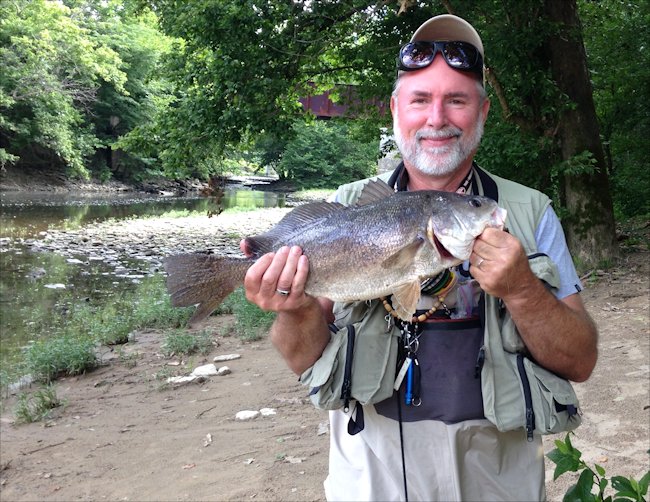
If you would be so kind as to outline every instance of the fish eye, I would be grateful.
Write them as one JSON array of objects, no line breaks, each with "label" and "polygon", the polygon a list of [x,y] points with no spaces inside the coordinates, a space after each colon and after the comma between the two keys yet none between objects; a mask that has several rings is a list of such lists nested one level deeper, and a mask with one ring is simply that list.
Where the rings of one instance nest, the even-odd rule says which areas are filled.
[{"label": "fish eye", "polygon": [[475,198],[471,198],[469,201],[469,204],[474,207],[477,208],[481,207],[482,205],[482,201],[481,203],[480,199]]}]

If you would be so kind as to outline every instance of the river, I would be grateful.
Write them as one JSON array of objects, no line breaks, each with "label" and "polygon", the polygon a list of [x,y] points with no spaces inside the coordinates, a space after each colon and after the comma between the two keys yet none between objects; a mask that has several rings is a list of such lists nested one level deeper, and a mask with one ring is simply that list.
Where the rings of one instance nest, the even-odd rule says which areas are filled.
[{"label": "river", "polygon": [[[91,194],[74,194],[2,192],[0,196],[0,365],[5,366],[36,336],[44,331],[42,327],[50,317],[60,315],[68,303],[86,299],[96,299],[120,293],[134,287],[142,277],[159,271],[145,261],[130,258],[125,268],[123,257],[116,256],[114,260],[98,260],[87,266],[79,266],[81,261],[69,252],[64,255],[49,251],[33,252],[34,245],[28,245],[35,240],[44,239],[48,231],[60,229],[72,230],[101,220],[156,216],[172,211],[194,211],[207,212],[215,209],[214,200],[199,196],[167,197],[131,193]],[[283,194],[238,188],[227,188],[221,203],[222,208],[245,207],[284,207],[285,198]]]}]

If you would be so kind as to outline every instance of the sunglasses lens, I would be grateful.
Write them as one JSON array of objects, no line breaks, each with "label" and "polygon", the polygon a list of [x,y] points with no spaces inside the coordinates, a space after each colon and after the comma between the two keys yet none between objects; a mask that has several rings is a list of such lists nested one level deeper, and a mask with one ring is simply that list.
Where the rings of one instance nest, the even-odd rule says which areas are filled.
[{"label": "sunglasses lens", "polygon": [[428,43],[414,42],[416,43],[409,43],[403,46],[400,52],[400,61],[403,67],[407,69],[418,69],[427,66],[432,62],[434,54],[434,48],[432,44]]},{"label": "sunglasses lens", "polygon": [[398,69],[407,71],[421,69],[431,64],[438,49],[443,55],[445,60],[450,67],[461,70],[468,71],[474,71],[482,74],[482,59],[478,49],[469,43],[458,41],[436,41],[434,42],[424,41],[406,43],[400,50],[398,64]]},{"label": "sunglasses lens", "polygon": [[476,65],[478,58],[478,52],[476,48],[469,44],[461,42],[448,42],[444,44],[443,52],[449,65],[455,68],[464,69],[470,69]]}]

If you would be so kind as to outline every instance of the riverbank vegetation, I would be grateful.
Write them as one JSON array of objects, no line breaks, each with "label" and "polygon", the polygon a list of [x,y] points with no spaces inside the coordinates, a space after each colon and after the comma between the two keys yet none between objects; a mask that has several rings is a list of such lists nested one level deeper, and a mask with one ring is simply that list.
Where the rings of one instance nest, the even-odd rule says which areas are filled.
[{"label": "riverbank vegetation", "polygon": [[[145,278],[133,292],[122,293],[96,304],[80,301],[70,303],[63,301],[59,306],[62,315],[46,317],[32,323],[34,341],[13,357],[11,364],[4,365],[0,372],[0,389],[2,396],[6,396],[9,387],[20,382],[31,382],[48,386],[60,377],[78,375],[92,370],[103,363],[103,356],[134,340],[139,331],[149,329],[159,330],[164,338],[162,349],[165,356],[186,356],[196,353],[204,354],[210,350],[214,335],[206,332],[188,332],[186,328],[193,309],[172,307],[161,275]],[[215,315],[232,315],[235,319],[218,335],[227,336],[233,335],[249,341],[258,340],[266,333],[275,315],[262,311],[256,306],[247,302],[242,290],[238,289],[224,301]],[[22,402],[19,414],[26,417],[27,411],[35,407],[41,409],[33,400]],[[45,416],[45,413],[34,412],[34,416]],[[38,395],[32,399],[40,400]]]}]

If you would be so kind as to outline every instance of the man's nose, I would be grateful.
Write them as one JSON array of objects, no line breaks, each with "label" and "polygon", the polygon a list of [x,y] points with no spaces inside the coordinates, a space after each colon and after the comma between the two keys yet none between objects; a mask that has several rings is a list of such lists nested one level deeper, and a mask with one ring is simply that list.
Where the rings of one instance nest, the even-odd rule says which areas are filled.
[{"label": "man's nose", "polygon": [[447,120],[444,104],[440,101],[435,101],[431,102],[429,108],[427,112],[427,126],[436,129],[438,129],[448,125]]}]

